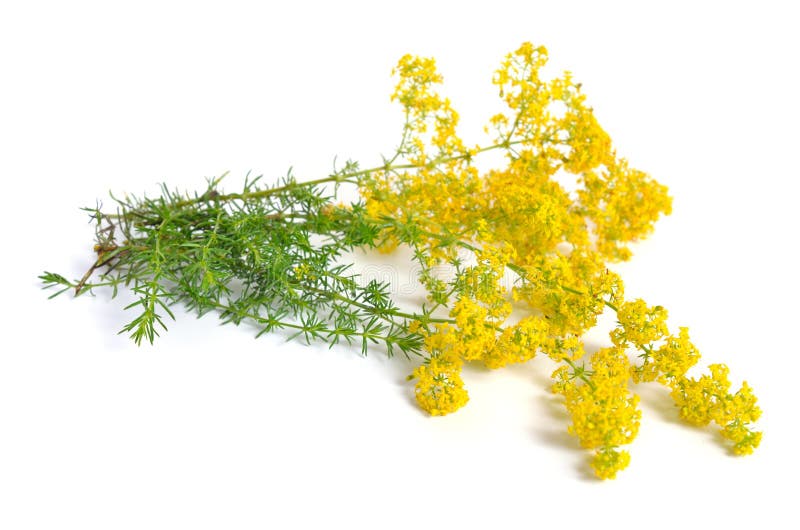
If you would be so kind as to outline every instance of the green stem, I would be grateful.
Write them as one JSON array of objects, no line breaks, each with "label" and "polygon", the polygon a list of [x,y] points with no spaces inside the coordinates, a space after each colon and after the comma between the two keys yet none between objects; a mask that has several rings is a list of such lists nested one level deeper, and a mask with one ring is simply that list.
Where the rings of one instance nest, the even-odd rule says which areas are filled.
[{"label": "green stem", "polygon": [[393,309],[382,309],[362,303],[332,291],[327,291],[301,286],[298,287],[310,292],[324,295],[345,303],[352,306],[357,307],[388,322],[396,323],[391,317],[402,318],[408,320],[418,320],[424,323],[454,323],[454,319],[436,318],[414,313],[409,313]]},{"label": "green stem", "polygon": [[[506,149],[512,145],[521,144],[523,140],[510,142],[506,141],[501,143],[491,145],[455,155],[441,156],[433,159],[426,164],[391,164],[395,157],[383,165],[347,173],[335,174],[317,179],[299,182],[292,182],[283,186],[255,191],[224,194],[216,195],[212,198],[204,196],[178,201],[170,205],[176,208],[194,205],[212,200],[218,202],[228,202],[238,200],[260,199],[293,189],[330,183],[343,184],[341,183],[359,184],[359,178],[380,171],[392,171],[408,169],[419,169],[459,160],[468,160],[479,154],[501,148]],[[108,218],[119,218],[135,213],[133,212],[126,212],[121,215],[117,214],[103,214]]]},{"label": "green stem", "polygon": [[225,312],[232,313],[243,319],[250,319],[257,323],[276,329],[286,328],[296,330],[301,334],[305,334],[308,340],[308,335],[312,335],[324,333],[330,336],[336,335],[365,338],[369,340],[377,340],[382,341],[388,344],[397,344],[401,341],[396,337],[391,335],[378,335],[364,331],[348,330],[347,331],[335,329],[328,327],[313,330],[307,326],[282,320],[272,319],[266,318],[256,313],[238,310],[219,302],[215,302],[206,305],[215,309]]}]

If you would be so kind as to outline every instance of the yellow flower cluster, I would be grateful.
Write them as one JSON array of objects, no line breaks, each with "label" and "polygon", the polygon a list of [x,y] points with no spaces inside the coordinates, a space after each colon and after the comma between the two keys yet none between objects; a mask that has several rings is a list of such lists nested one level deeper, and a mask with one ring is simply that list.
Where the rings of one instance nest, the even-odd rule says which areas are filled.
[{"label": "yellow flower cluster", "polygon": [[756,421],[761,416],[761,411],[756,405],[756,399],[746,381],[734,395],[729,392],[731,384],[728,378],[729,369],[723,364],[714,364],[709,366],[711,375],[704,375],[697,379],[681,377],[675,379],[672,385],[672,395],[679,409],[681,418],[690,423],[701,426],[713,422],[722,427],[722,436],[734,443],[733,450],[735,454],[750,454],[759,445],[762,434],[749,428],[748,424]]},{"label": "yellow flower cluster", "polygon": [[585,220],[564,188],[552,178],[554,171],[549,157],[543,157],[531,149],[524,149],[502,169],[489,171],[484,178],[483,196],[488,199],[483,210],[483,217],[492,240],[505,241],[513,245],[521,256],[536,256],[554,250],[560,243],[567,242],[577,247],[588,247],[588,236]]},{"label": "yellow flower cluster", "polygon": [[[468,163],[471,153],[456,134],[459,117],[447,98],[441,97],[433,88],[443,80],[437,72],[434,59],[405,55],[393,71],[400,79],[391,98],[402,104],[405,111],[405,122],[402,141],[394,158],[387,160],[385,169],[367,174],[360,184],[360,191],[366,202],[367,212],[375,219],[391,216],[401,216],[405,219],[417,223],[423,232],[430,232],[434,237],[427,238],[429,254],[437,258],[444,257],[448,249],[437,244],[435,236],[458,229],[462,221],[465,205],[480,196],[481,183],[477,170]],[[387,233],[381,251],[391,251],[396,247],[398,239]],[[398,168],[391,165],[401,155],[407,163]]]},{"label": "yellow flower cluster", "polygon": [[[657,380],[662,383],[667,384],[679,377],[683,376],[687,371],[699,361],[700,356],[699,352],[689,338],[688,328],[680,326],[678,337],[670,335],[659,348],[642,347],[643,364],[632,367],[631,376],[635,382],[648,382]],[[612,333],[612,337],[618,336],[617,329]]]},{"label": "yellow flower cluster", "polygon": [[[577,199],[567,210],[578,219],[547,224],[552,229],[561,228],[566,240],[578,247],[585,246],[588,241],[575,227],[582,227],[586,231],[585,220],[592,223],[596,251],[605,259],[625,260],[631,256],[626,244],[649,235],[658,216],[671,212],[671,201],[666,188],[641,171],[630,168],[627,161],[613,151],[610,137],[600,126],[580,89],[569,72],[548,82],[541,80],[540,71],[547,61],[547,49],[526,43],[508,56],[495,76],[494,83],[499,86],[501,95],[513,115],[500,114],[490,120],[498,132],[498,142],[508,144],[517,143],[530,152],[519,157],[527,165],[528,175],[524,182],[534,179],[547,179],[560,170],[577,176]],[[562,193],[554,193],[549,201],[561,199]],[[539,203],[532,203],[534,209],[541,207]]]},{"label": "yellow flower cluster", "polygon": [[[433,89],[433,85],[442,83],[442,77],[436,70],[434,59],[404,55],[393,72],[400,80],[391,98],[400,102],[406,110],[407,118],[407,128],[412,135],[409,149],[417,155],[410,160],[421,166],[428,162],[427,145],[432,145],[438,148],[438,155],[457,153],[463,151],[463,144],[454,133],[460,117],[452,108],[449,100],[441,97]],[[429,137],[423,137],[427,133]]]},{"label": "yellow flower cluster", "polygon": [[620,326],[611,332],[611,338],[614,344],[618,346],[632,345],[636,347],[647,347],[667,335],[668,331],[666,323],[668,312],[661,306],[650,307],[641,299],[625,302],[618,307],[617,316]]},{"label": "yellow flower cluster", "polygon": [[[549,327],[544,319],[539,317],[528,317],[513,325],[501,327],[511,312],[511,305],[508,299],[508,290],[502,283],[504,272],[509,261],[515,257],[513,250],[507,247],[488,247],[477,253],[477,264],[464,270],[458,280],[459,294],[449,313],[453,323],[436,325],[430,332],[426,332],[426,347],[430,353],[435,351],[437,356],[447,358],[451,370],[459,370],[464,361],[480,361],[489,367],[496,368],[510,363],[527,361],[534,356],[538,347],[548,338]],[[417,386],[418,396],[420,386],[428,385],[428,381],[420,380]],[[413,327],[418,330],[418,323]]]},{"label": "yellow flower cluster", "polygon": [[481,360],[489,368],[495,369],[511,364],[525,362],[533,358],[539,349],[548,349],[552,351],[556,347],[548,348],[548,344],[552,341],[549,325],[543,317],[529,316],[524,318],[514,325],[504,327],[493,347],[485,352]]},{"label": "yellow flower cluster", "polygon": [[583,189],[579,189],[578,193],[583,213],[594,223],[597,240],[597,252],[610,259],[627,260],[632,255],[626,243],[641,239],[651,233],[655,222],[661,214],[669,214],[671,210],[671,199],[667,194],[666,187],[656,182],[647,174],[629,167],[625,160],[618,160],[605,167],[602,171],[590,170],[582,174]]},{"label": "yellow flower cluster", "polygon": [[460,374],[463,362],[454,346],[454,340],[457,336],[448,324],[438,326],[437,333],[429,334],[426,338],[426,349],[430,352],[430,356],[425,363],[416,368],[412,376],[417,379],[415,394],[416,399],[420,407],[432,415],[444,415],[455,411],[467,403],[469,397]]},{"label": "yellow flower cluster", "polygon": [[576,251],[567,256],[557,253],[546,255],[528,255],[524,267],[525,282],[515,290],[515,295],[528,303],[530,307],[539,309],[550,319],[553,330],[560,334],[572,333],[581,334],[595,325],[597,318],[603,311],[607,302],[613,304],[623,296],[623,286],[619,276],[607,269],[604,263],[591,254]]},{"label": "yellow flower cluster", "polygon": [[495,332],[492,322],[488,318],[488,310],[468,297],[463,297],[456,302],[450,314],[455,320],[460,340],[459,354],[462,358],[469,361],[481,359],[486,351],[492,348],[495,340]]},{"label": "yellow flower cluster", "polygon": [[628,391],[629,363],[624,350],[618,347],[600,349],[591,357],[591,371],[580,369],[581,379],[564,365],[553,374],[555,381],[553,391],[564,396],[567,409],[573,422],[568,431],[578,437],[583,447],[596,450],[593,466],[599,478],[615,478],[616,472],[627,466],[629,459],[628,452],[617,450],[618,446],[630,443],[635,437],[638,431],[641,413],[637,407],[639,398]]},{"label": "yellow flower cluster", "polygon": [[[580,88],[567,73],[549,81],[541,80],[540,69],[547,63],[547,50],[526,43],[506,59],[493,79],[511,112],[494,116],[490,121],[497,132],[496,143],[489,147],[468,149],[456,133],[459,118],[447,99],[438,95],[434,89],[442,80],[432,59],[404,56],[395,70],[400,79],[392,98],[404,105],[406,116],[403,143],[398,151],[408,162],[402,170],[388,167],[365,178],[361,190],[372,216],[399,215],[413,220],[433,234],[452,233],[473,235],[480,231],[482,240],[509,242],[521,256],[554,252],[560,244],[593,251],[601,259],[627,259],[631,254],[625,245],[647,235],[659,216],[670,212],[671,204],[666,188],[641,171],[635,170],[613,152],[608,134],[600,127]],[[479,152],[500,148],[509,150],[509,165],[480,175],[470,161]],[[573,175],[578,188],[574,198],[553,178],[559,172]],[[439,248],[432,240],[428,248]]]},{"label": "yellow flower cluster", "polygon": [[619,346],[632,345],[641,351],[642,365],[631,365],[631,376],[634,382],[658,381],[671,389],[671,394],[678,408],[681,418],[691,424],[701,426],[706,425],[712,421],[722,427],[721,433],[723,437],[733,442],[733,451],[737,454],[749,454],[760,444],[761,433],[751,429],[750,424],[756,421],[761,414],[751,389],[745,381],[740,390],[733,394],[729,392],[728,368],[724,365],[714,364],[709,367],[711,375],[704,375],[697,379],[687,377],[688,370],[700,360],[700,353],[689,338],[688,328],[680,327],[678,336],[668,335],[665,310],[658,306],[650,308],[640,299],[622,305],[618,312],[619,326],[611,332],[612,341]]},{"label": "yellow flower cluster", "polygon": [[[759,412],[748,385],[731,395],[725,372],[715,364],[710,375],[694,381],[685,375],[700,357],[685,328],[670,336],[666,310],[638,299],[625,301],[622,279],[608,269],[608,263],[630,258],[630,244],[650,234],[657,219],[671,211],[671,200],[665,187],[618,156],[570,72],[546,80],[541,71],[547,62],[547,49],[527,43],[506,57],[492,79],[509,111],[492,116],[486,129],[493,135],[493,144],[468,149],[455,131],[460,117],[436,90],[442,80],[432,59],[403,56],[394,73],[400,78],[393,96],[405,109],[403,140],[395,156],[377,171],[368,172],[359,183],[369,216],[384,224],[386,249],[400,242],[410,245],[421,267],[420,280],[428,291],[429,310],[446,307],[448,318],[417,321],[429,358],[415,371],[417,400],[424,410],[437,415],[453,412],[468,401],[460,371],[465,362],[480,362],[491,369],[530,360],[540,351],[561,365],[554,374],[554,391],[562,396],[573,422],[568,430],[596,454],[592,464],[599,478],[612,478],[629,463],[630,455],[619,447],[632,441],[639,427],[638,397],[631,393],[627,384],[657,381],[669,387],[684,419],[694,424],[718,423],[738,454],[757,447],[761,434],[749,429]],[[580,337],[597,324],[598,317],[607,309],[615,310],[619,325],[609,333],[613,347],[602,348],[591,356],[589,369],[582,360],[586,355]],[[476,155],[495,149],[506,154],[503,166],[481,172],[472,164]],[[447,263],[456,271],[455,280],[442,280],[434,270]],[[465,268],[460,251],[470,251],[477,264]],[[513,308],[523,313],[516,323],[509,323]],[[514,286],[506,285],[511,270]],[[628,357],[635,351],[638,363]]]}]

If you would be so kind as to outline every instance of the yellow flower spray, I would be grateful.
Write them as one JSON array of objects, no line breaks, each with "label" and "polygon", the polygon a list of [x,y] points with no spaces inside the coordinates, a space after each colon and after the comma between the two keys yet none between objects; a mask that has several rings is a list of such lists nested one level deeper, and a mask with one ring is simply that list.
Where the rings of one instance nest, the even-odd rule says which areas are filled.
[{"label": "yellow flower spray", "polygon": [[[760,414],[748,384],[732,395],[725,366],[711,365],[711,375],[692,380],[685,374],[700,358],[683,327],[676,336],[668,334],[666,309],[637,300],[625,301],[622,281],[607,264],[631,258],[630,244],[649,235],[657,218],[671,212],[671,199],[663,186],[618,155],[569,72],[548,81],[539,75],[547,60],[547,49],[526,43],[506,57],[493,80],[509,110],[490,119],[493,143],[468,149],[456,135],[458,116],[432,86],[442,82],[431,60],[405,56],[394,72],[400,77],[394,96],[404,107],[408,120],[400,152],[410,164],[374,174],[360,181],[369,211],[380,219],[401,219],[416,228],[415,237],[400,236],[397,224],[387,223],[386,242],[404,242],[431,259],[426,265],[448,263],[458,269],[458,280],[447,295],[429,287],[436,283],[423,272],[434,305],[450,307],[451,324],[422,325],[430,358],[416,373],[418,404],[432,414],[452,413],[468,401],[458,371],[463,362],[479,361],[491,368],[531,360],[539,350],[561,364],[553,375],[553,391],[562,396],[573,423],[568,429],[586,448],[596,450],[592,465],[599,478],[612,478],[629,464],[630,455],[619,447],[631,442],[637,434],[641,412],[629,385],[656,380],[669,388],[683,420],[698,425],[717,423],[737,454],[751,453],[762,437],[749,426]],[[608,308],[616,312],[618,326],[609,333],[612,344],[587,357],[579,336],[595,326],[599,315]],[[471,163],[475,156],[492,148],[505,151],[507,165],[479,174]],[[510,298],[525,304],[524,315],[514,325],[506,322],[511,313]],[[463,269],[454,249],[473,251],[477,264]],[[578,190],[571,194],[555,179],[570,174]],[[512,290],[505,289],[500,281],[507,269],[517,275]]]}]

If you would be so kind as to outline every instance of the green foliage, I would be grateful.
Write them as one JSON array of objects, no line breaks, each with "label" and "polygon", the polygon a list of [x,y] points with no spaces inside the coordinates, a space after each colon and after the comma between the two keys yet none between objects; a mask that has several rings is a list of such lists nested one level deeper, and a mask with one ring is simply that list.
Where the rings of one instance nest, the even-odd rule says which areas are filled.
[{"label": "green foliage", "polygon": [[[354,249],[374,246],[381,227],[366,219],[363,203],[336,206],[318,183],[298,183],[290,176],[273,187],[259,187],[259,178],[247,180],[241,193],[223,195],[218,189],[222,179],[211,180],[204,192],[191,196],[161,187],[161,196],[117,199],[115,213],[104,213],[98,208],[88,209],[96,226],[96,261],[81,280],[70,281],[58,274],[47,272],[40,277],[46,287],[58,288],[53,297],[72,289],[77,296],[107,286],[115,297],[122,286],[129,289],[137,299],[125,308],[136,315],[121,329],[137,343],[152,342],[167,328],[166,319],[174,319],[173,306],[180,304],[200,315],[216,311],[224,323],[239,324],[248,320],[260,328],[258,335],[285,329],[289,339],[326,342],[332,346],[339,343],[358,344],[365,355],[370,344],[382,344],[390,356],[398,350],[407,356],[419,353],[422,343],[421,335],[408,331],[407,321],[417,317],[400,311],[392,301],[388,285],[374,281],[364,282],[352,270],[352,265],[340,263],[343,254]],[[339,183],[357,168],[352,164],[323,181]]]}]

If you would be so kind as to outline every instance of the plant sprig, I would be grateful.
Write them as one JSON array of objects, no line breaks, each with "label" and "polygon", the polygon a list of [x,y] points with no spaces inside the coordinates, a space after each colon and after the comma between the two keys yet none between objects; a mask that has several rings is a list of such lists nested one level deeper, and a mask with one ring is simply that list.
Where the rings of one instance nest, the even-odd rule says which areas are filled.
[{"label": "plant sprig", "polygon": [[[655,380],[668,388],[683,420],[696,425],[715,423],[734,454],[748,454],[758,446],[762,434],[751,427],[761,414],[748,383],[731,392],[725,365],[709,365],[709,374],[694,379],[686,374],[701,358],[685,327],[671,333],[664,307],[626,298],[621,278],[608,265],[631,257],[631,245],[650,234],[657,220],[672,210],[666,188],[619,156],[569,72],[546,80],[540,73],[547,60],[546,49],[526,43],[506,58],[493,79],[508,110],[492,117],[486,130],[492,138],[483,145],[468,147],[457,134],[458,115],[436,89],[442,80],[432,59],[404,56],[395,70],[399,82],[392,97],[403,106],[405,119],[399,146],[382,164],[365,169],[350,161],[327,176],[300,183],[291,174],[272,185],[263,185],[260,178],[246,179],[241,192],[225,192],[222,177],[209,180],[203,191],[187,195],[162,186],[159,196],[115,198],[112,212],[98,206],[87,210],[95,224],[95,259],[81,279],[70,280],[49,271],[40,277],[45,287],[81,295],[100,288],[128,289],[136,299],[125,308],[135,315],[121,330],[139,344],[156,340],[179,304],[200,315],[216,312],[224,323],[252,322],[262,334],[283,331],[289,339],[358,346],[363,355],[377,344],[388,353],[422,358],[412,375],[418,404],[432,415],[451,414],[469,401],[461,372],[465,362],[498,368],[546,354],[559,365],[552,375],[552,391],[562,396],[572,422],[568,430],[595,454],[592,465],[599,478],[612,478],[629,463],[630,455],[621,447],[636,438],[641,415],[632,385]],[[410,248],[428,299],[413,311],[397,307],[388,284],[362,279],[344,257],[357,248],[391,252],[397,245]],[[610,345],[587,353],[581,338],[607,309],[616,313],[617,324],[609,333]],[[480,172],[474,160],[493,150],[505,153],[504,165]],[[356,185],[362,198],[347,205],[336,201],[341,185]],[[571,177],[576,191],[570,193],[558,182]],[[454,273],[446,279],[440,269]]]}]

